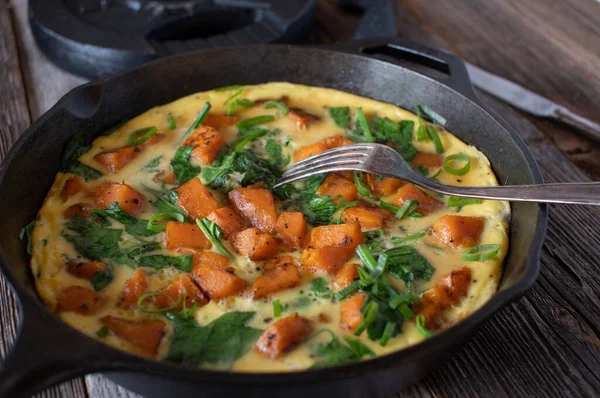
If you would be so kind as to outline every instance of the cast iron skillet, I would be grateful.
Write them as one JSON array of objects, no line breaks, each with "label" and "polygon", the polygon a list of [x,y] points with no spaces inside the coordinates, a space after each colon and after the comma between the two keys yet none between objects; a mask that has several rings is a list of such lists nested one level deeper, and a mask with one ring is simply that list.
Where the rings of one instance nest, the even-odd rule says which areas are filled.
[{"label": "cast iron skillet", "polygon": [[[152,108],[195,92],[233,84],[254,84],[275,81],[282,81],[334,88],[412,109],[418,104],[426,104],[446,116],[449,130],[487,155],[500,182],[510,178],[510,184],[542,183],[542,176],[529,151],[515,132],[481,103],[474,93],[462,61],[452,55],[396,39],[378,38],[323,48],[277,45],[264,45],[199,52],[156,61],[77,88],[68,94],[29,128],[12,148],[0,176],[0,216],[3,226],[0,236],[0,260],[3,272],[17,296],[20,304],[20,324],[17,340],[0,373],[0,397],[26,397],[51,385],[90,372],[106,372],[106,376],[125,387],[148,397],[201,397],[224,396],[266,397],[284,395],[292,397],[321,396],[381,396],[396,392],[435,369],[460,348],[489,316],[525,291],[534,283],[539,271],[539,254],[547,223],[547,206],[528,203],[513,203],[510,230],[510,247],[505,263],[505,271],[498,293],[478,311],[457,325],[418,345],[381,357],[341,367],[313,371],[273,374],[237,374],[199,369],[144,359],[112,348],[71,328],[48,310],[37,297],[24,244],[18,240],[19,230],[36,215],[60,165],[62,149],[72,133],[83,133],[91,140],[101,131]],[[394,62],[405,57],[447,73],[446,77],[435,80],[400,66]]]}]

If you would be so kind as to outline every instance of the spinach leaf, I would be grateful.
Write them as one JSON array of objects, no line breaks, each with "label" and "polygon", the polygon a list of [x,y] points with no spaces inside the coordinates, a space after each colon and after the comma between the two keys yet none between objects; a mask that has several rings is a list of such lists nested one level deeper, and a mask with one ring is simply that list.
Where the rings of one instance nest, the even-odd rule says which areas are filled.
[{"label": "spinach leaf", "polygon": [[185,212],[178,207],[178,196],[177,191],[173,191],[165,189],[163,185],[162,190],[157,190],[144,186],[145,190],[157,198],[151,202],[160,212],[167,213],[178,213],[184,216],[187,221],[187,216]]},{"label": "spinach leaf", "polygon": [[326,329],[322,329],[331,335],[331,340],[326,343],[315,344],[311,348],[312,355],[320,359],[312,365],[309,369],[318,369],[328,367],[337,366],[360,361],[363,357],[369,355],[374,357],[375,353],[357,339],[343,338],[348,345],[343,344],[335,335],[334,333]]},{"label": "spinach leaf", "polygon": [[161,269],[165,267],[170,265],[181,270],[185,272],[191,272],[193,260],[193,255],[189,254],[187,255],[176,256],[156,255],[151,255],[140,257],[136,260],[139,266],[149,267],[157,269]]},{"label": "spinach leaf", "polygon": [[330,219],[335,213],[337,209],[336,205],[330,197],[326,196],[310,195],[308,200],[300,202],[300,210],[305,216],[308,222],[314,225],[325,225],[330,223]]},{"label": "spinach leaf", "polygon": [[143,166],[142,170],[144,171],[151,172],[155,172],[159,171],[157,168],[159,165],[162,158],[162,155],[153,159],[144,166]]},{"label": "spinach leaf", "polygon": [[396,278],[403,280],[409,285],[415,279],[430,280],[436,269],[412,246],[402,246],[387,250],[380,254],[378,262],[384,263],[388,273]]},{"label": "spinach leaf", "polygon": [[404,120],[397,123],[387,118],[380,118],[378,117],[375,122],[375,129],[374,136],[378,142],[393,142],[393,147],[405,160],[409,161],[416,155],[416,150],[412,144],[414,125],[413,121]]},{"label": "spinach leaf", "polygon": [[329,109],[330,116],[333,119],[337,126],[345,130],[348,126],[350,118],[350,107],[334,107]]},{"label": "spinach leaf", "polygon": [[21,230],[19,234],[19,240],[21,240],[22,241],[26,236],[27,240],[27,244],[26,249],[27,253],[31,255],[32,253],[32,232],[35,226],[35,219],[30,222],[24,227]]},{"label": "spinach leaf", "polygon": [[256,314],[253,312],[232,312],[224,314],[204,327],[198,326],[192,318],[187,320],[176,317],[171,317],[175,322],[174,331],[167,358],[168,361],[197,366],[204,364],[210,364],[228,368],[248,351],[261,334],[262,330],[251,328],[244,325]]},{"label": "spinach leaf", "polygon": [[323,278],[317,278],[312,281],[311,285],[311,289],[315,294],[316,296],[324,298],[331,298],[332,294],[330,288],[329,288],[327,280]]},{"label": "spinach leaf", "polygon": [[146,253],[158,250],[162,250],[160,244],[156,242],[149,242],[124,248],[125,253],[129,258],[134,259]]},{"label": "spinach leaf", "polygon": [[289,156],[284,163],[282,153],[282,149],[281,145],[277,140],[273,139],[268,139],[265,145],[265,149],[268,155],[268,161],[271,165],[271,166],[281,170],[290,160]]},{"label": "spinach leaf", "polygon": [[193,147],[189,146],[185,146],[177,149],[174,157],[171,161],[171,167],[174,173],[179,184],[181,185],[187,182],[198,175],[202,169],[198,166],[194,166],[190,164],[190,160],[191,154]]},{"label": "spinach leaf", "polygon": [[93,209],[93,214],[102,217],[111,218],[123,224],[126,232],[135,237],[145,237],[155,235],[157,232],[152,231],[147,228],[148,224],[148,220],[144,220],[138,219],[121,210],[118,202],[115,202],[106,209],[105,210]]},{"label": "spinach leaf", "polygon": [[90,281],[93,287],[96,291],[100,291],[113,281],[113,270],[111,264],[105,264],[106,268],[103,270],[99,270],[95,272]]},{"label": "spinach leaf", "polygon": [[82,135],[74,135],[68,141],[63,152],[62,161],[62,171],[65,173],[69,173],[81,176],[83,178],[87,181],[96,179],[104,175],[99,171],[82,163],[78,159],[89,150],[91,146]]}]

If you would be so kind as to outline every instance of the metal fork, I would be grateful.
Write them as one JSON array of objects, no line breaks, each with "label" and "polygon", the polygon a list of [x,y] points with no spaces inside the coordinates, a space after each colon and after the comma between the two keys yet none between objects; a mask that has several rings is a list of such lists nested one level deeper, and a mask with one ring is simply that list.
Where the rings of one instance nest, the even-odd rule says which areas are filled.
[{"label": "metal fork", "polygon": [[337,171],[352,170],[375,174],[402,179],[429,190],[451,196],[498,200],[557,203],[589,205],[600,205],[600,183],[556,183],[550,184],[477,187],[470,186],[464,187],[446,185],[432,181],[413,170],[411,166],[395,151],[386,145],[372,143],[348,145],[328,150],[291,165],[285,172],[274,188],[314,175]]}]

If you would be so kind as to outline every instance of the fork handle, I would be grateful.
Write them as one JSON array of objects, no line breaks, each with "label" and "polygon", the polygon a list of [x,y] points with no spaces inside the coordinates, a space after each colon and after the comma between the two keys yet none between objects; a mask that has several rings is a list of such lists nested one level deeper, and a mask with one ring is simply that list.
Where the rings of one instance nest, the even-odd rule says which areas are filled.
[{"label": "fork handle", "polygon": [[467,187],[447,186],[429,181],[427,188],[434,190],[440,193],[453,196],[500,200],[534,202],[559,203],[568,204],[591,205],[600,205],[600,183],[596,182],[586,183],[560,183],[529,185],[488,187]]}]

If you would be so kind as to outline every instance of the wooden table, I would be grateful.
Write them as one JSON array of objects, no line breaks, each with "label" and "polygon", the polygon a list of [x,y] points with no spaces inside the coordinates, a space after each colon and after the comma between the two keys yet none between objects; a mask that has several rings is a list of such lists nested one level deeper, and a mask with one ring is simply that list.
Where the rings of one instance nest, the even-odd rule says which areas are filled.
[{"label": "wooden table", "polygon": [[[541,275],[533,288],[521,299],[498,312],[463,350],[438,371],[397,396],[600,396],[600,209],[572,206],[551,206],[548,236],[543,247]],[[513,80],[590,118],[600,119],[600,4],[593,0],[491,0],[474,2],[470,0],[398,0],[397,5],[398,36],[445,49],[485,69]],[[26,0],[0,0],[0,152],[3,156],[22,131],[69,90],[85,81],[54,67],[37,51],[27,24]],[[549,182],[600,180],[600,146],[556,124],[532,118],[482,94],[483,98],[520,133],[529,146]],[[320,0],[311,42],[326,43],[351,38],[360,16],[338,10],[335,0]],[[137,397],[98,375],[90,375],[57,386],[39,395],[46,397]],[[0,354],[4,356],[14,337],[16,313],[14,300],[5,283],[0,280]]]}]

